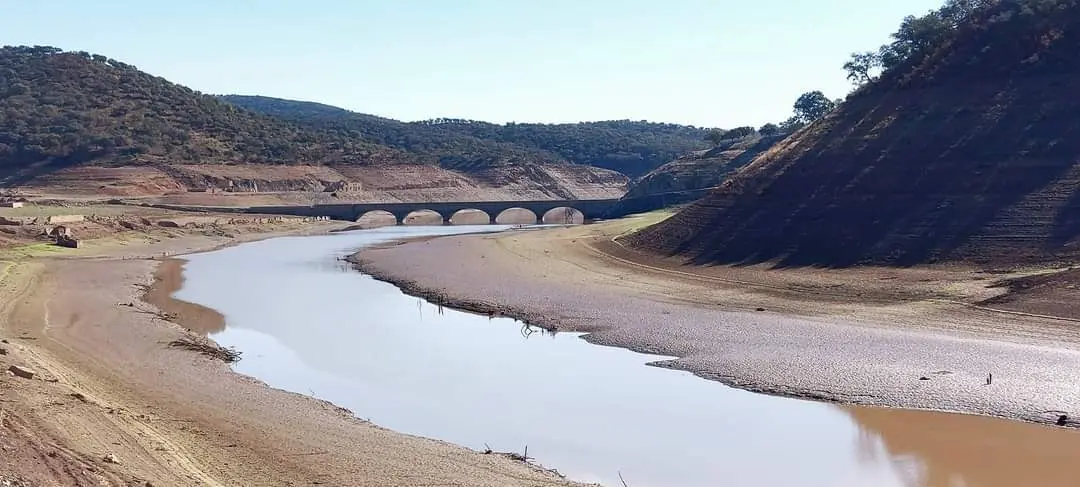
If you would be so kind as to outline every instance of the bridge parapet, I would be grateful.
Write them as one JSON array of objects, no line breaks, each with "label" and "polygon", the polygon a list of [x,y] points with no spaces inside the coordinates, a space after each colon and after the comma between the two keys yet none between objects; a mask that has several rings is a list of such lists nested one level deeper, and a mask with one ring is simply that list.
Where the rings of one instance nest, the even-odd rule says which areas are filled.
[{"label": "bridge parapet", "polygon": [[542,200],[508,201],[440,202],[354,203],[330,204],[302,206],[272,206],[247,208],[247,212],[254,213],[281,214],[301,216],[326,216],[336,220],[355,221],[368,212],[380,210],[392,214],[399,224],[403,223],[407,216],[414,212],[425,210],[434,211],[442,216],[444,222],[448,222],[453,215],[462,210],[481,210],[488,214],[492,223],[503,212],[509,209],[520,208],[533,212],[539,222],[547,212],[557,208],[571,208],[581,212],[585,220],[591,220],[623,216],[614,214],[619,208],[621,199],[600,199],[596,200]]}]

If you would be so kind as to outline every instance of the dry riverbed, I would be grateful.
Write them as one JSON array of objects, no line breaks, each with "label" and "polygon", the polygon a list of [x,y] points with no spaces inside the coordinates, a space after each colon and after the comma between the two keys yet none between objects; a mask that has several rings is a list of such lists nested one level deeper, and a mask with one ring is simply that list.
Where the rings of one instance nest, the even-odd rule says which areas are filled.
[{"label": "dry riverbed", "polygon": [[550,329],[587,332],[589,342],[678,357],[655,365],[691,371],[703,377],[759,392],[854,404],[965,412],[1075,427],[1080,416],[1080,393],[1074,381],[1080,370],[1080,333],[1075,316],[1041,306],[1038,313],[993,306],[1008,289],[999,280],[1026,274],[997,274],[964,267],[933,267],[909,269],[864,268],[847,270],[797,269],[776,270],[763,266],[695,267],[625,249],[616,237],[659,218],[654,214],[588,226],[487,235],[438,238],[362,250],[351,258],[366,272],[440,303],[479,312],[509,315]]},{"label": "dry riverbed", "polygon": [[133,232],[85,242],[79,250],[63,250],[42,244],[0,250],[0,376],[0,484],[20,486],[86,485],[233,486],[337,485],[407,486],[422,485],[534,486],[571,484],[532,466],[497,454],[487,455],[450,444],[396,433],[363,421],[336,406],[304,396],[271,389],[258,381],[236,374],[221,360],[169,344],[220,328],[224,319],[212,310],[170,300],[167,295],[181,284],[181,261],[163,258],[269,236],[328,231],[333,226],[307,223],[264,226],[235,234],[177,229],[145,233]]}]

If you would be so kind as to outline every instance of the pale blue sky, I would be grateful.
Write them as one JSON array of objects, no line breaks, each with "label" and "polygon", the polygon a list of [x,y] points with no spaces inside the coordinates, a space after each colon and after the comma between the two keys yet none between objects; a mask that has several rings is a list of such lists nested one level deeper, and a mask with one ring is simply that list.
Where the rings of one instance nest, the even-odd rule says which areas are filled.
[{"label": "pale blue sky", "polygon": [[237,0],[0,0],[0,44],[48,45],[103,54],[206,93],[256,94],[321,102],[358,111],[407,120],[447,116],[502,122],[565,122],[586,120],[635,119],[727,127],[783,120],[790,114],[793,101],[802,92],[819,89],[835,99],[850,90],[841,67],[851,51],[877,48],[906,16],[938,7],[943,0]]}]

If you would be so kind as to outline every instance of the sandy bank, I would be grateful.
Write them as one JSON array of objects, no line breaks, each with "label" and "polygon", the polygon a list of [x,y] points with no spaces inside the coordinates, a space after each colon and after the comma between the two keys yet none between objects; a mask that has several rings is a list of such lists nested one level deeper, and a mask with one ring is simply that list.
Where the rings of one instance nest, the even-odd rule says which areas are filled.
[{"label": "sandy bank", "polygon": [[625,220],[584,227],[476,236],[449,237],[362,250],[351,258],[366,272],[434,301],[485,313],[501,313],[552,329],[587,332],[590,342],[680,358],[655,365],[691,371],[703,377],[753,391],[845,403],[966,412],[1052,424],[1067,416],[1066,423],[1075,427],[1080,399],[1074,379],[1080,370],[1080,331],[1073,321],[1002,312],[972,305],[1004,292],[988,285],[998,278],[962,268],[824,270],[800,269],[779,271],[758,267],[693,268],[627,251],[611,241],[642,221]]},{"label": "sandy bank", "polygon": [[[271,234],[234,239],[204,235],[142,241],[98,242],[70,254],[23,258],[0,264],[0,334],[6,354],[0,355],[0,368],[17,365],[33,369],[37,375],[32,381],[0,373],[0,480],[26,482],[32,485],[197,485],[220,486],[343,485],[357,486],[472,485],[571,485],[549,474],[498,455],[485,455],[447,443],[404,435],[367,423],[331,404],[275,389],[233,372],[226,363],[167,345],[191,329],[209,332],[221,324],[220,314],[185,303],[167,302],[168,290],[180,285],[180,261],[153,260],[162,256],[214,248]],[[140,301],[144,294],[164,310]],[[318,230],[290,229],[286,234]]]}]

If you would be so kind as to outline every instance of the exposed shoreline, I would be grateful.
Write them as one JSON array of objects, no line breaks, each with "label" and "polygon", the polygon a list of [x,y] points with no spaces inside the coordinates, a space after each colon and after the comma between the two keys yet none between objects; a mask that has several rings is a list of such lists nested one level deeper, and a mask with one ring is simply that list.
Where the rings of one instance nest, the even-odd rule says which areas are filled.
[{"label": "exposed shoreline", "polygon": [[[574,332],[582,331],[566,327],[555,318],[530,312],[524,307],[494,303],[471,297],[465,297],[442,289],[427,287],[419,283],[401,277],[380,267],[376,261],[361,258],[359,252],[346,258],[356,270],[369,276],[376,280],[393,285],[409,296],[420,298],[437,305],[468,313],[506,317],[551,332],[567,331]],[[706,371],[680,367],[672,360],[655,360],[644,365],[686,371],[704,379],[719,382],[725,385],[755,393],[795,399],[802,399],[840,404],[861,405],[881,407],[895,407],[870,401],[865,403],[839,397],[824,391],[804,391],[787,389],[732,377],[717,376]],[[586,332],[581,338],[594,345],[624,348],[639,353],[651,355],[667,355],[649,348],[597,340],[593,333]],[[944,412],[964,412],[956,411],[936,410]],[[930,411],[935,409],[922,409]]]},{"label": "exposed shoreline", "polygon": [[[399,287],[404,292],[441,305],[475,313],[507,316],[548,330],[583,332],[590,343],[625,348],[642,353],[680,357],[649,364],[681,370],[751,392],[845,404],[966,413],[1051,425],[1077,427],[1075,403],[1066,377],[1080,371],[1080,355],[1076,333],[1046,317],[1008,315],[991,310],[968,309],[921,288],[897,290],[892,301],[871,283],[866,299],[882,301],[871,305],[834,297],[821,298],[832,303],[811,306],[780,291],[747,290],[720,284],[703,275],[704,285],[684,276],[674,284],[669,277],[649,275],[654,266],[632,269],[620,262],[629,256],[605,255],[604,243],[627,230],[614,223],[598,237],[589,228],[483,236],[455,236],[362,250],[347,259],[361,272]],[[941,286],[943,290],[962,287],[978,300],[1002,290],[985,290],[962,277]],[[702,329],[694,323],[723,323],[720,330]],[[987,374],[996,372],[994,386],[984,385]],[[599,306],[599,313],[587,313],[584,306]],[[679,323],[664,330],[663,320]]]},{"label": "exposed shoreline", "polygon": [[3,402],[0,435],[17,454],[0,456],[0,480],[61,485],[186,485],[196,482],[202,485],[410,485],[437,483],[490,486],[515,485],[579,485],[501,454],[487,455],[450,443],[399,433],[371,424],[326,401],[277,389],[233,371],[225,362],[168,345],[182,336],[213,331],[224,322],[218,311],[172,299],[170,294],[182,284],[182,259],[161,257],[195,253],[277,236],[323,233],[332,226],[312,225],[231,237],[192,235],[148,242],[95,242],[73,256],[23,259],[0,268],[0,337],[6,340],[0,366],[19,365],[37,371],[33,380],[0,374],[0,398]]}]

